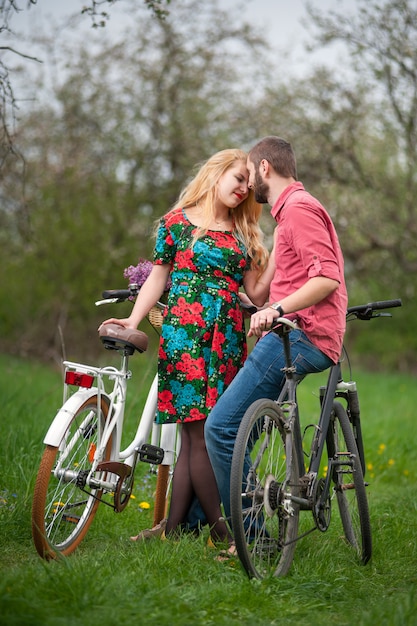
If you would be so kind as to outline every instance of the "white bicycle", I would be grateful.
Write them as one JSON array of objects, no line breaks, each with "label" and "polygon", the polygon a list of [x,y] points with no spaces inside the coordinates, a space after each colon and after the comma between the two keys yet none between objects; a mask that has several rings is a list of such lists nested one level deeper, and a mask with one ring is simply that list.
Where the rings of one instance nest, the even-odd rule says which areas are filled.
[{"label": "white bicycle", "polygon": [[[133,439],[125,449],[121,450],[127,387],[130,378],[129,359],[135,352],[144,353],[148,345],[148,336],[140,330],[128,330],[115,324],[107,324],[99,332],[105,348],[118,351],[122,357],[120,367],[96,367],[64,360],[64,402],[50,426],[44,439],[45,447],[35,482],[32,512],[32,533],[35,546],[40,556],[48,560],[71,554],[84,538],[94,518],[100,503],[104,502],[118,512],[124,511],[132,492],[136,463],[140,461],[159,466],[155,499],[154,524],[158,523],[165,517],[170,478],[180,447],[179,429],[176,424],[157,425],[154,420],[157,406],[157,374],[153,381]],[[124,301],[137,295],[139,288],[133,283],[128,289],[103,292],[103,299],[95,304]],[[147,317],[156,328],[161,324],[163,304],[159,302]]]}]

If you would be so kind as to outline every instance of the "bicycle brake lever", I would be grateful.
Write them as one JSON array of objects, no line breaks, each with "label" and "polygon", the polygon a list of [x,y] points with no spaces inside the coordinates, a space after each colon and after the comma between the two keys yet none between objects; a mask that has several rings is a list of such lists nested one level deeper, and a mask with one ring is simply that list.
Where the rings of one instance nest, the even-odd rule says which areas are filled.
[{"label": "bicycle brake lever", "polygon": [[121,302],[125,301],[117,298],[110,298],[112,299],[107,299],[96,301],[95,304],[96,306],[100,306],[104,304],[115,303]]}]

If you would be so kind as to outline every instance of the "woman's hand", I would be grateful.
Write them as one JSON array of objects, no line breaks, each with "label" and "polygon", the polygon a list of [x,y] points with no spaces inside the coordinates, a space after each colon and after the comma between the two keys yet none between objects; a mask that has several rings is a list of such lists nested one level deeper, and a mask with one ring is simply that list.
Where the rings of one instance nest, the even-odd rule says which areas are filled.
[{"label": "woman's hand", "polygon": [[125,318],[121,319],[115,318],[110,318],[102,322],[98,329],[100,332],[100,330],[104,325],[113,323],[121,326],[127,329],[131,329],[135,330],[136,329],[135,325],[131,322],[130,318]]}]

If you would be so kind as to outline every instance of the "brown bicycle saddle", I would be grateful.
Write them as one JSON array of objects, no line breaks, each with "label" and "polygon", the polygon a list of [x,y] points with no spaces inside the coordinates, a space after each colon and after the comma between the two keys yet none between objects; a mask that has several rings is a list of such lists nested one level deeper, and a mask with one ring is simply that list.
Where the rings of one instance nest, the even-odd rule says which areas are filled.
[{"label": "brown bicycle saddle", "polygon": [[101,340],[106,348],[117,350],[121,349],[132,348],[140,352],[146,351],[148,346],[148,336],[142,331],[131,329],[127,329],[118,324],[110,323],[102,326],[99,330],[99,335]]}]

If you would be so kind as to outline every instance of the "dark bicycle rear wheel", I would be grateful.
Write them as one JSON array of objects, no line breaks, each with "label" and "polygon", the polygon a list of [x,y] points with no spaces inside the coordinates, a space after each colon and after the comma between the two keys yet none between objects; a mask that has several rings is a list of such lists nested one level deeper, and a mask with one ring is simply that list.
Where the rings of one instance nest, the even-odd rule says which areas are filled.
[{"label": "dark bicycle rear wheel", "polygon": [[361,562],[365,564],[370,560],[372,553],[372,538],[368,502],[361,464],[352,428],[345,410],[340,403],[335,402],[333,406],[333,412],[327,438],[327,443],[329,458],[329,471],[331,471],[341,519],[346,539],[356,552]]},{"label": "dark bicycle rear wheel", "polygon": [[[299,475],[292,435],[285,428],[285,419],[281,410],[275,402],[265,399],[260,399],[252,404],[246,412],[239,429],[232,458],[231,479],[231,521],[238,555],[249,577],[262,578],[269,575],[282,576],[287,573],[292,563],[298,530],[299,508],[290,498],[299,494]],[[291,453],[291,459],[287,457],[287,451]]]}]

